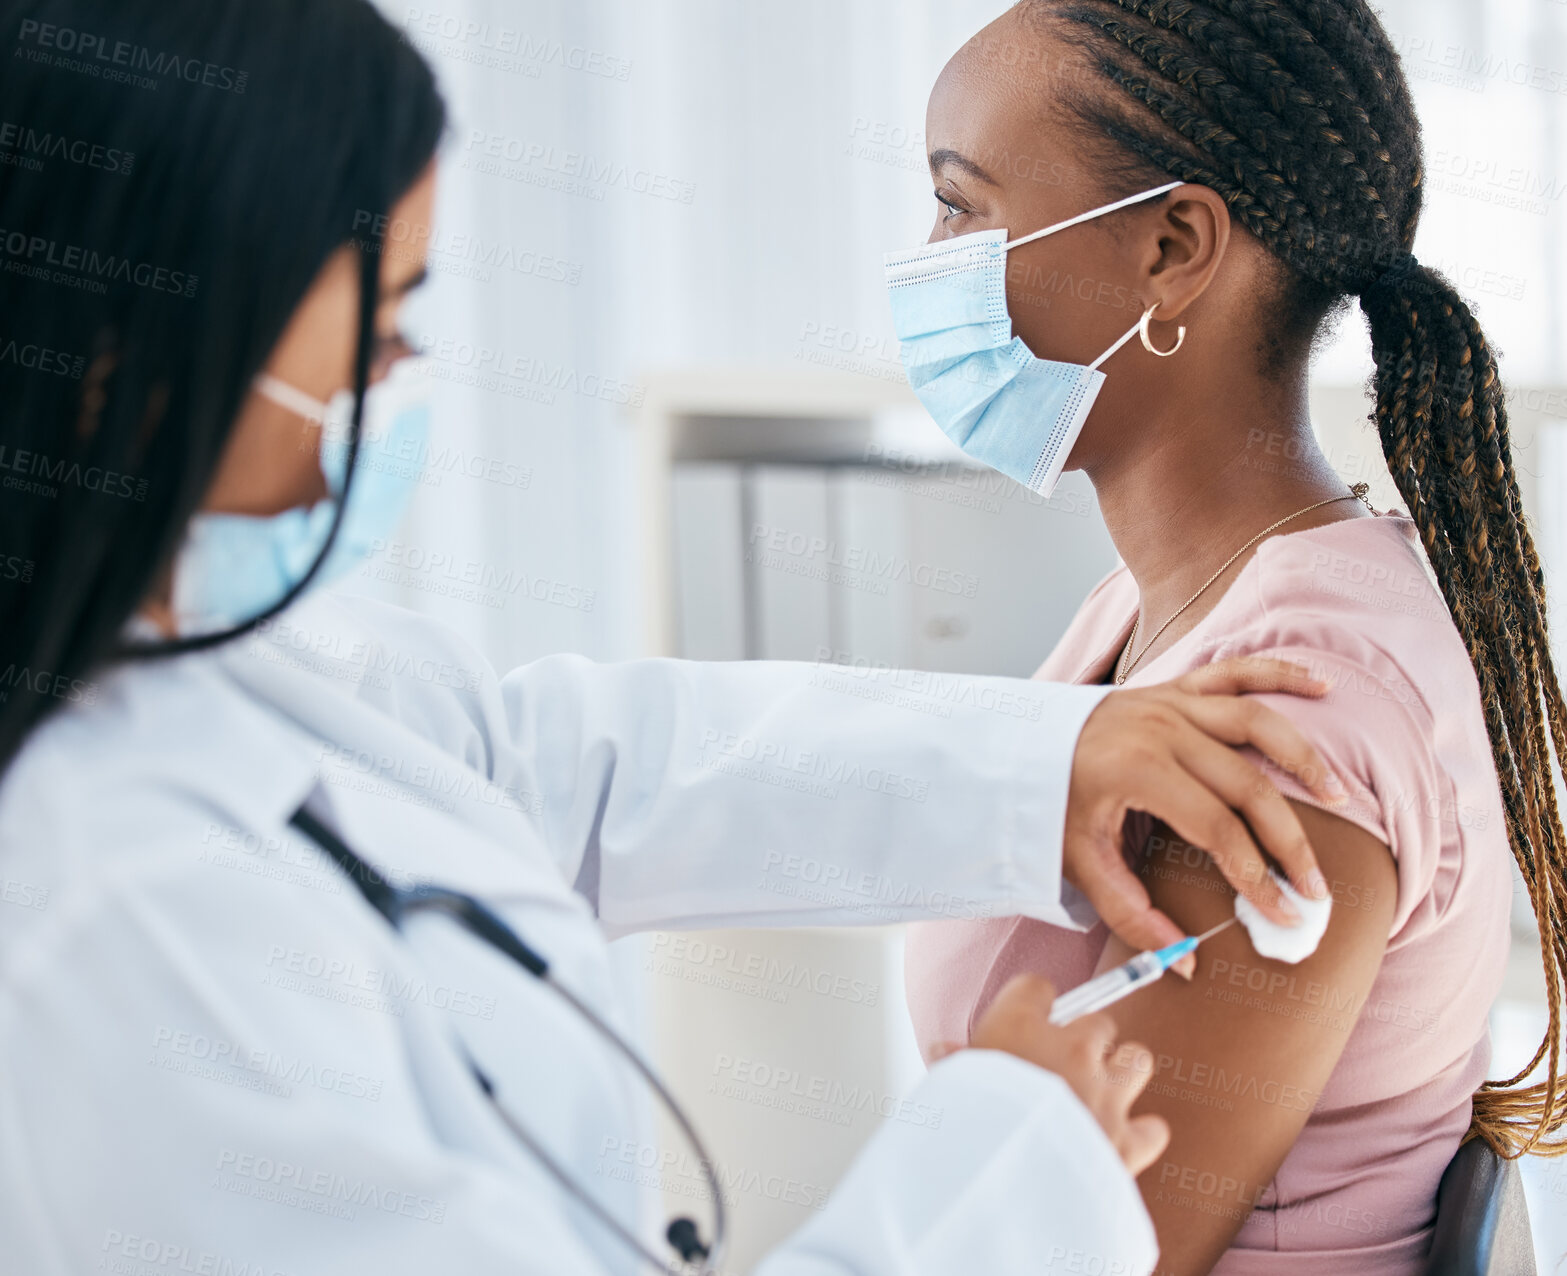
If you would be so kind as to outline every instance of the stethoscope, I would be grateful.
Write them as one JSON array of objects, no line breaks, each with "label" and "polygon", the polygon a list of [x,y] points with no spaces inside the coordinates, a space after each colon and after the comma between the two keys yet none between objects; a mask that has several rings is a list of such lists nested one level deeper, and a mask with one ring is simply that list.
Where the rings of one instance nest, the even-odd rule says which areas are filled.
[{"label": "stethoscope", "polygon": [[[291,825],[320,846],[351,879],[369,904],[400,934],[405,917],[418,912],[439,912],[528,971],[563,999],[627,1060],[654,1090],[695,1151],[711,1193],[714,1215],[712,1245],[702,1242],[696,1223],[684,1216],[671,1220],[665,1237],[687,1266],[701,1259],[695,1276],[712,1276],[717,1270],[726,1242],[726,1218],[721,1191],[712,1160],[683,1110],[638,1053],[575,994],[554,979],[548,964],[484,903],[466,894],[430,885],[399,888],[354,853],[338,836],[302,807],[290,820]],[[500,1119],[560,1185],[636,1253],[669,1276],[690,1276],[693,1268],[673,1266],[649,1248],[576,1181],[509,1113],[495,1093],[494,1085],[470,1056],[466,1061],[478,1085]]]}]

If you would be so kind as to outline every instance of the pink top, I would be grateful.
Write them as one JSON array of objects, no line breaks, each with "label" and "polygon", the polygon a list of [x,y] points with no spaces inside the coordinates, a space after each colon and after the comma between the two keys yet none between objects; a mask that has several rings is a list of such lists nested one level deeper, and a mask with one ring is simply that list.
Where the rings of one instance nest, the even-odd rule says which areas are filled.
[{"label": "pink top", "polygon": [[[1302,1132],[1214,1272],[1227,1276],[1268,1276],[1329,1270],[1367,1276],[1417,1276],[1429,1245],[1437,1184],[1470,1121],[1472,1094],[1486,1078],[1490,1052],[1486,1015],[1502,983],[1509,941],[1510,851],[1476,678],[1441,595],[1428,579],[1412,522],[1400,515],[1344,521],[1264,541],[1210,614],[1180,640],[1136,668],[1128,686],[1163,682],[1219,658],[1258,653],[1292,657],[1335,686],[1321,702],[1276,695],[1262,698],[1301,727],[1351,791],[1347,807],[1334,810],[1388,844],[1396,860],[1398,896],[1385,957],[1342,1055]],[[921,923],[909,935],[906,967],[909,1005],[921,1051],[940,1040],[967,1042],[975,1019],[1009,978],[1022,971],[1042,971],[1063,989],[1089,977],[1107,937],[1102,924],[1084,935],[1027,919]],[[1123,566],[1094,589],[1037,677],[1083,683],[1103,682],[1128,635],[1139,599],[1135,583]],[[1288,776],[1272,772],[1287,797],[1311,800]],[[1145,819],[1136,844],[1140,850],[1150,828]]]}]

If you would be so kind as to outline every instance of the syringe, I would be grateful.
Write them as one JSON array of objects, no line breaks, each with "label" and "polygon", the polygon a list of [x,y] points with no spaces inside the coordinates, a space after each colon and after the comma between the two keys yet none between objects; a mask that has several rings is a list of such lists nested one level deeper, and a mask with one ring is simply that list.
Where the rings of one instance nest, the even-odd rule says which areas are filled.
[{"label": "syringe", "polygon": [[1186,938],[1160,949],[1141,952],[1122,964],[1057,997],[1050,1011],[1049,1022],[1059,1026],[1101,1009],[1158,980],[1171,966],[1191,952],[1202,942],[1235,922],[1233,916],[1199,936]]}]

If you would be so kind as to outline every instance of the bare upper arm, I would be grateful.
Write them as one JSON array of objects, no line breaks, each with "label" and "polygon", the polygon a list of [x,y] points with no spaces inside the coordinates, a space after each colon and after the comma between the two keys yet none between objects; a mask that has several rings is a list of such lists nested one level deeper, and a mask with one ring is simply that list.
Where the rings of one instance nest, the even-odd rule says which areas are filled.
[{"label": "bare upper arm", "polygon": [[[1258,957],[1240,925],[1231,926],[1198,949],[1196,974],[1190,984],[1172,975],[1110,1008],[1121,1039],[1139,1042],[1151,1052],[1140,1064],[1154,1073],[1135,1111],[1157,1113],[1169,1121],[1172,1139],[1163,1157],[1140,1177],[1140,1186],[1161,1243],[1160,1274],[1202,1276],[1217,1262],[1295,1140],[1336,1063],[1380,966],[1396,900],[1396,872],[1389,848],[1357,826],[1306,804],[1293,803],[1333,891],[1334,907],[1326,934],[1313,956],[1294,966]],[[1159,828],[1141,873],[1155,904],[1192,935],[1232,916],[1234,893],[1205,855]],[[1099,965],[1103,968],[1127,959],[1130,949],[1112,936]]]}]

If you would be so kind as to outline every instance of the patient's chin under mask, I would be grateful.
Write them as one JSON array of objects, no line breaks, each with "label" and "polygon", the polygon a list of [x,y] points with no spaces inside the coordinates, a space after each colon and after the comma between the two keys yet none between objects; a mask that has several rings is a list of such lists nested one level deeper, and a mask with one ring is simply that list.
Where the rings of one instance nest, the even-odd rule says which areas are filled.
[{"label": "patient's chin under mask", "polygon": [[255,385],[260,394],[321,426],[320,463],[330,496],[310,507],[295,507],[267,517],[199,512],[191,521],[173,573],[172,606],[180,635],[214,632],[234,627],[268,611],[301,581],[322,552],[346,486],[348,503],[333,546],[311,586],[341,577],[385,544],[401,520],[423,469],[429,420],[429,377],[415,359],[404,359],[383,380],[367,391],[353,483],[346,483],[354,396],[346,391],[325,405],[285,382],[263,375]]},{"label": "patient's chin under mask", "polygon": [[1005,229],[978,232],[887,255],[885,270],[896,333],[911,387],[942,430],[969,455],[1044,496],[1050,496],[1105,378],[1098,367],[1138,332],[1136,324],[1089,366],[1038,359],[1013,332],[1006,301],[1006,258],[1010,249],[1175,189],[1181,182],[1171,182],[1008,242]]}]

